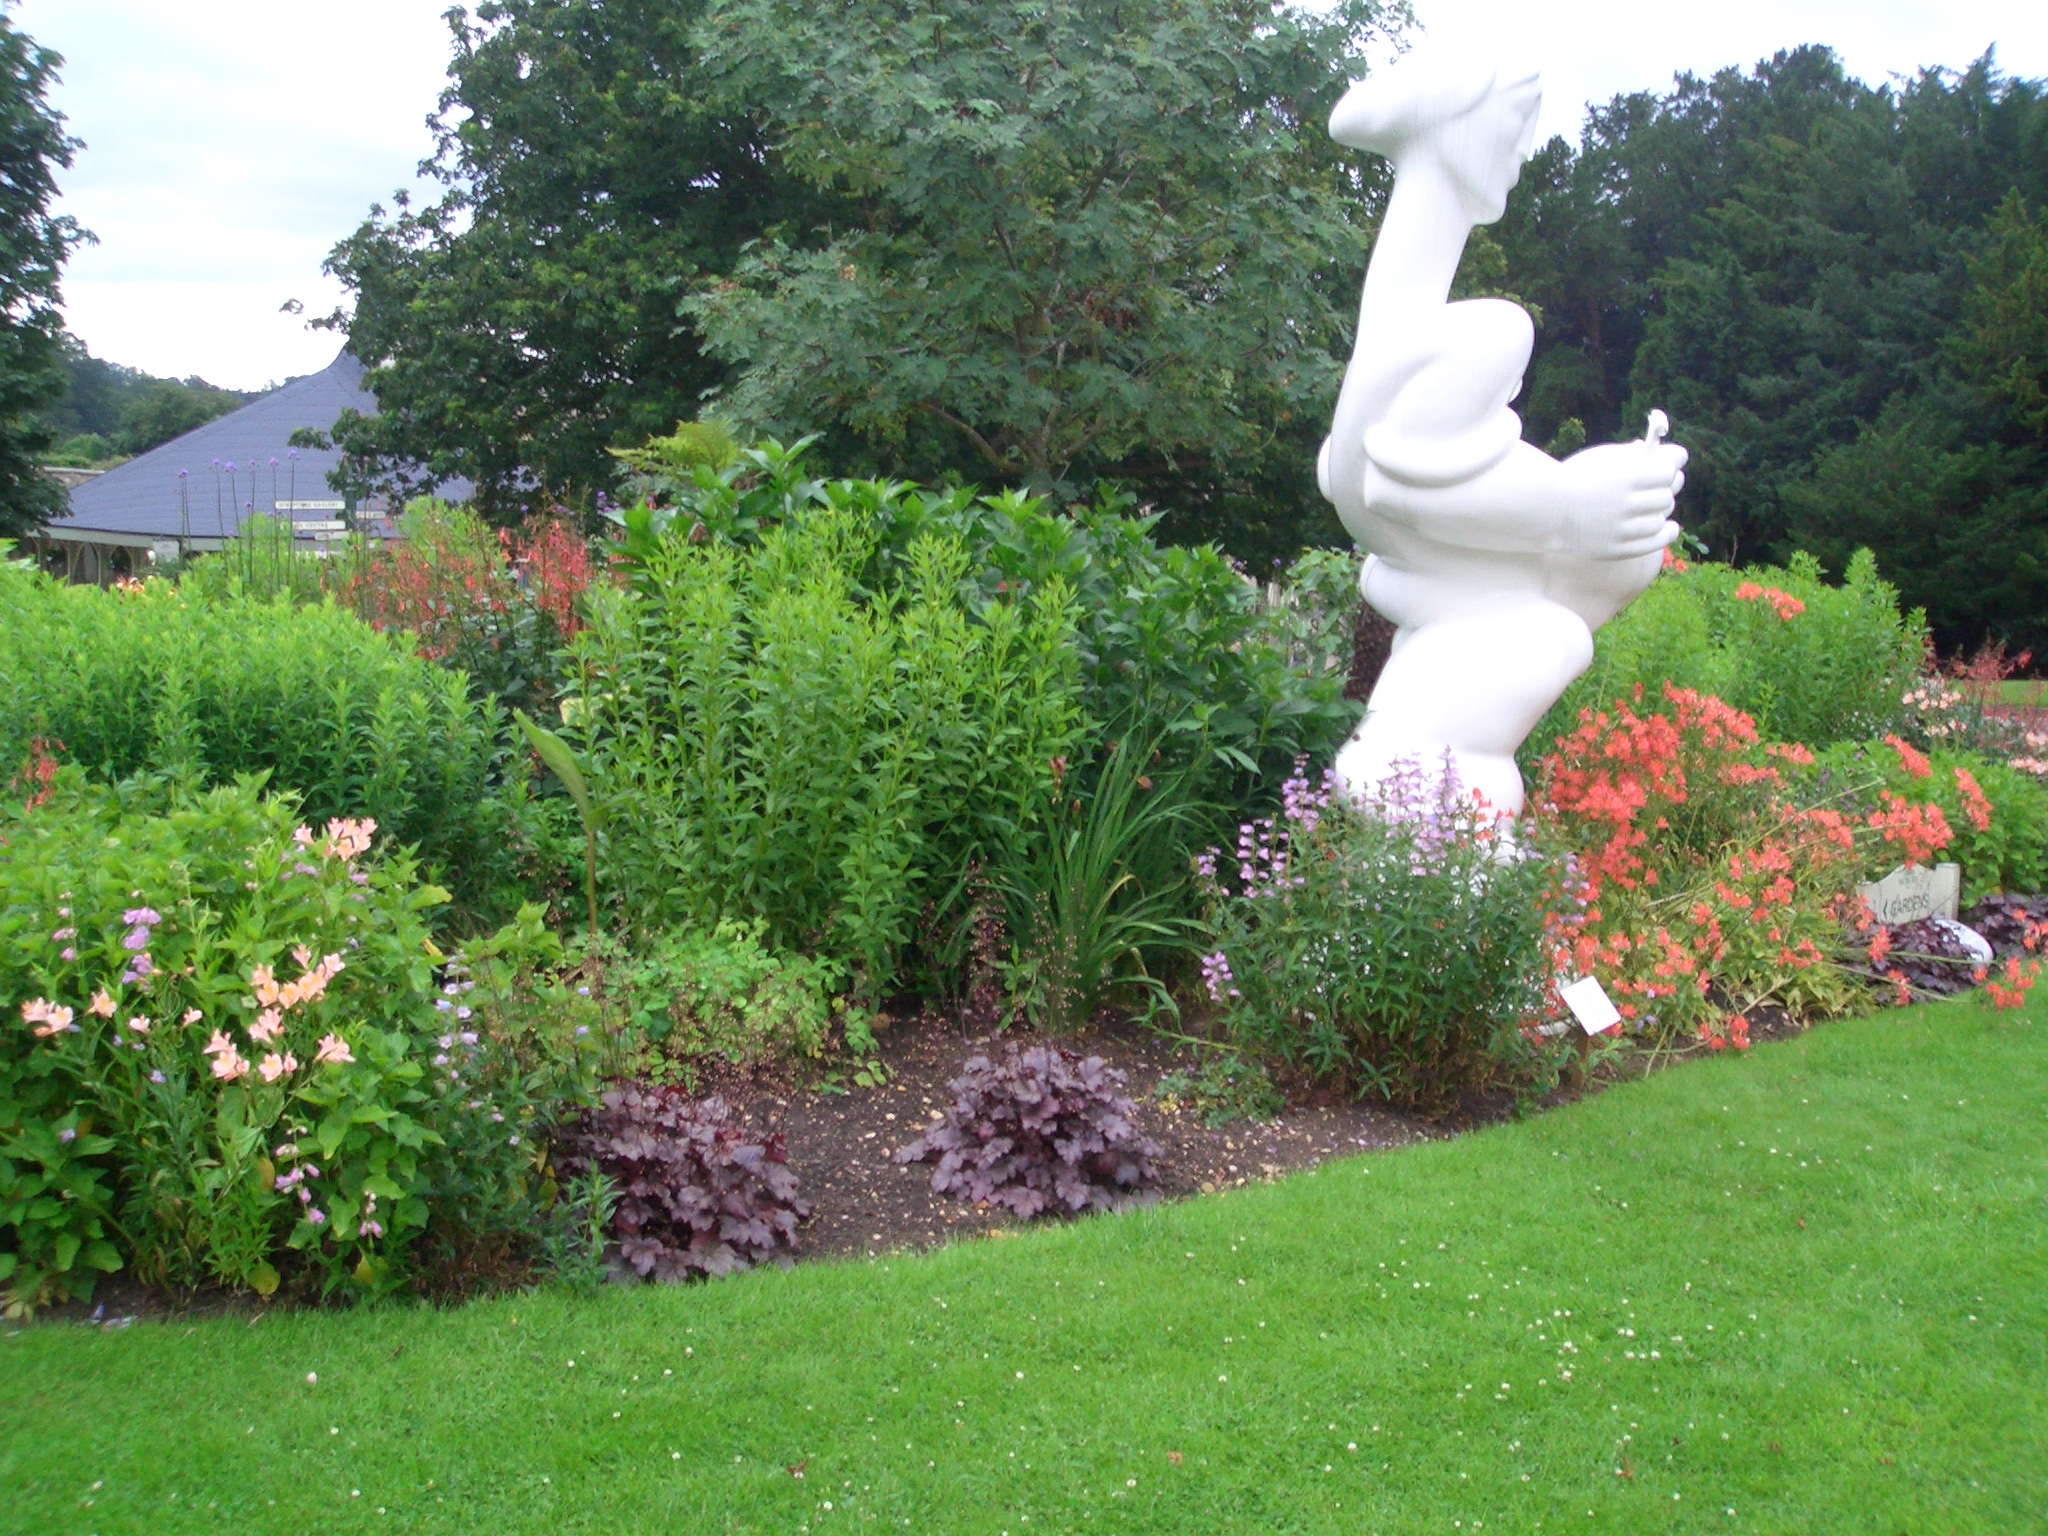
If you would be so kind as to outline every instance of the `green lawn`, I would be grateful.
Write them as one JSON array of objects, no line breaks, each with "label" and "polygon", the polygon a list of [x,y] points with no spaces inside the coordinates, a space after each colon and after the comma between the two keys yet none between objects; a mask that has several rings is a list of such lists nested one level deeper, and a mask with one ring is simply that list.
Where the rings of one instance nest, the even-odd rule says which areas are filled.
[{"label": "green lawn", "polygon": [[1686,1067],[1540,1119],[1176,1207],[888,1261],[821,1265],[684,1289],[517,1297],[440,1313],[415,1308],[97,1331],[51,1325],[13,1332],[0,1350],[0,1529],[42,1532],[924,1532],[1022,1536],[1042,1532],[1992,1532],[2048,1530],[2048,1009],[1998,1017],[1970,1001],[1830,1026],[1802,1040]]},{"label": "green lawn", "polygon": [[1997,703],[2015,707],[2041,707],[2048,699],[2048,683],[2038,679],[2007,679],[1997,684]]}]

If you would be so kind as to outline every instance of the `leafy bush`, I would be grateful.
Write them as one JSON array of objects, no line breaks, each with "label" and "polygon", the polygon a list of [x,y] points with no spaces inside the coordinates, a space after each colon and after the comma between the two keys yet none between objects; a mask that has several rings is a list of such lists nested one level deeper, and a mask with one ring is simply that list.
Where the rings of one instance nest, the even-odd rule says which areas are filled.
[{"label": "leafy bush", "polygon": [[610,1088],[565,1144],[557,1164],[572,1177],[597,1171],[613,1182],[616,1202],[611,1221],[620,1257],[642,1277],[668,1281],[720,1276],[787,1255],[798,1225],[812,1210],[800,1197],[778,1133],[755,1140],[733,1123],[723,1099],[692,1100],[676,1087],[628,1083]]},{"label": "leafy bush", "polygon": [[1887,794],[1912,804],[1937,806],[1951,835],[1944,854],[1961,864],[1966,901],[2004,890],[2033,892],[2048,884],[2048,785],[2003,763],[1974,753],[1940,748],[1924,754],[1896,735],[1885,742],[1840,743],[1819,754],[1812,769],[1808,793],[1868,814]]},{"label": "leafy bush", "polygon": [[1901,617],[1895,590],[1879,578],[1873,557],[1865,550],[1851,560],[1840,588],[1827,585],[1811,556],[1795,556],[1786,570],[1674,562],[1657,581],[1596,635],[1594,663],[1531,733],[1523,755],[1532,764],[1576,726],[1583,710],[1602,710],[1642,689],[1654,699],[1667,684],[1719,699],[1749,716],[1763,737],[1815,746],[1886,734],[1905,718],[1904,696],[1918,675],[1924,649],[1924,622],[1917,612]]},{"label": "leafy bush", "polygon": [[836,1029],[858,1055],[873,1051],[873,1039],[865,1012],[845,1004],[845,969],[831,960],[776,952],[765,944],[766,922],[725,920],[708,933],[681,929],[652,937],[644,950],[622,963],[620,980],[636,1034],[688,1072],[691,1063],[710,1056],[740,1066],[815,1060],[824,1054]]},{"label": "leafy bush", "polygon": [[975,1203],[1002,1205],[1025,1219],[1056,1208],[1067,1213],[1119,1209],[1139,1201],[1156,1181],[1157,1146],[1138,1129],[1136,1106],[1123,1092],[1127,1076],[1102,1060],[1053,1046],[1011,1047],[1000,1062],[981,1054],[970,1058],[949,1088],[954,1097],[939,1121],[894,1156],[902,1164],[937,1159],[930,1187]]},{"label": "leafy bush", "polygon": [[1551,950],[1544,926],[1549,875],[1542,861],[1507,856],[1492,811],[1463,794],[1452,775],[1410,767],[1362,804],[1353,804],[1329,774],[1318,788],[1300,773],[1286,784],[1281,814],[1241,827],[1231,879],[1214,849],[1201,859],[1201,873],[1210,883],[1212,952],[1203,959],[1204,983],[1231,1038],[1244,1050],[1301,1064],[1313,1074],[1404,1105],[1441,1106],[1466,1089],[1517,1076],[1537,1065],[1539,1052],[1525,1031],[1550,1012]]},{"label": "leafy bush", "polygon": [[701,461],[635,482],[659,504],[627,513],[628,553],[651,552],[665,530],[749,546],[822,505],[846,516],[862,531],[863,560],[854,577],[860,590],[880,596],[901,594],[918,567],[911,555],[920,539],[937,533],[960,541],[980,603],[1035,595],[1057,580],[1073,597],[1084,711],[1106,734],[1164,738],[1169,766],[1197,765],[1196,799],[1238,798],[1278,783],[1296,755],[1333,750],[1355,722],[1357,710],[1341,698],[1345,674],[1290,655],[1293,632],[1268,614],[1258,589],[1213,547],[1164,547],[1152,539],[1158,516],[1134,514],[1131,499],[1111,491],[1058,513],[1040,499],[1013,493],[984,497],[970,488],[927,490],[899,481],[820,480],[807,475],[803,442],[789,449],[768,441],[715,464]]},{"label": "leafy bush", "polygon": [[447,894],[420,882],[410,855],[371,856],[372,823],[331,820],[323,833],[298,824],[290,799],[263,797],[251,779],[200,794],[136,782],[109,791],[64,769],[32,804],[0,811],[0,996],[12,1021],[0,1035],[0,1267],[17,1311],[90,1288],[92,1270],[125,1262],[151,1282],[378,1294],[409,1282],[423,1232],[519,1227],[533,1207],[538,1143],[559,1100],[578,1094],[595,1042],[562,1011],[526,1011],[519,979],[535,965],[537,911],[478,950],[473,977],[458,968],[437,983],[424,914]]},{"label": "leafy bush", "polygon": [[271,790],[296,792],[311,819],[373,819],[387,835],[417,846],[426,865],[473,906],[487,905],[507,877],[507,802],[493,787],[501,726],[495,705],[471,702],[459,677],[418,657],[404,639],[381,637],[340,608],[235,595],[193,597],[157,580],[121,591],[62,585],[16,564],[0,565],[0,764],[21,764],[37,737],[103,782],[149,773],[173,773],[218,786],[245,774],[267,773]]},{"label": "leafy bush", "polygon": [[1083,729],[1073,641],[1078,612],[1070,590],[1056,578],[1029,595],[978,593],[967,547],[942,531],[917,538],[895,593],[871,599],[859,579],[876,554],[873,531],[847,509],[825,506],[769,531],[755,544],[691,540],[680,530],[646,548],[631,588],[591,590],[588,627],[573,644],[574,693],[563,701],[564,733],[580,746],[607,885],[635,925],[713,929],[724,918],[765,920],[767,941],[786,951],[819,953],[855,968],[855,983],[875,992],[888,980],[926,904],[944,904],[961,872],[1020,833],[1049,802],[1056,760],[1073,754]]}]

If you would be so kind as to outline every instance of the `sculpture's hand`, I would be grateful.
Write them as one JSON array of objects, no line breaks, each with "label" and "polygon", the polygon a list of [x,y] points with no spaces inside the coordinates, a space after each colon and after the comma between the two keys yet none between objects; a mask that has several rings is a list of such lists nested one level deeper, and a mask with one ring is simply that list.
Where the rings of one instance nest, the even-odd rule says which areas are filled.
[{"label": "sculpture's hand", "polygon": [[1552,552],[1584,558],[1623,560],[1657,552],[1676,540],[1681,528],[1669,518],[1684,482],[1683,467],[1688,457],[1685,448],[1660,441],[1665,425],[1662,412],[1653,412],[1648,433],[1641,441],[1588,448],[1564,461],[1564,515]]}]

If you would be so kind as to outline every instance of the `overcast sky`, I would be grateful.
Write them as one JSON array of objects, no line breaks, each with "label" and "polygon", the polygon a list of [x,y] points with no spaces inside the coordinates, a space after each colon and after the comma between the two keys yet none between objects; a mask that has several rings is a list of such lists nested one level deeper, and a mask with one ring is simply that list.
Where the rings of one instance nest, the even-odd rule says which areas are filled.
[{"label": "overcast sky", "polygon": [[[164,375],[200,374],[219,384],[248,389],[325,366],[339,343],[278,309],[295,297],[313,314],[331,309],[341,294],[318,270],[327,250],[412,173],[431,145],[426,125],[449,57],[444,0],[16,0],[15,24],[66,58],[55,101],[86,146],[62,181],[64,207],[100,238],[72,260],[65,281],[67,320],[97,355]],[[1586,102],[1629,90],[1666,88],[1674,72],[1748,64],[1778,49],[1815,41],[1835,46],[1853,73],[1873,81],[1928,65],[1962,66],[1996,43],[2001,66],[2015,75],[2048,76],[2048,4],[2040,0],[1718,0],[1653,7],[1635,0],[1415,0],[1420,19],[1436,34],[1473,33],[1542,69],[1546,89],[1541,132],[1575,135]]]}]

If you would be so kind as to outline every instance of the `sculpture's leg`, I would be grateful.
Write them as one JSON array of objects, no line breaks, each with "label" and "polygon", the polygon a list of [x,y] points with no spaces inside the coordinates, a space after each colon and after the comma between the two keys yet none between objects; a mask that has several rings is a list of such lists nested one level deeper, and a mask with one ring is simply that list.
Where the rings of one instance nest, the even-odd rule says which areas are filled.
[{"label": "sculpture's leg", "polygon": [[1405,760],[1429,771],[1449,751],[1463,787],[1480,792],[1502,814],[1519,813],[1525,796],[1513,753],[1540,718],[1593,659],[1592,635],[1579,615],[1536,594],[1491,594],[1471,607],[1401,633],[1369,701],[1367,716],[1334,761],[1338,776],[1354,795],[1366,793]]}]

